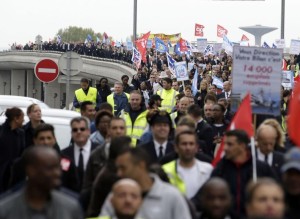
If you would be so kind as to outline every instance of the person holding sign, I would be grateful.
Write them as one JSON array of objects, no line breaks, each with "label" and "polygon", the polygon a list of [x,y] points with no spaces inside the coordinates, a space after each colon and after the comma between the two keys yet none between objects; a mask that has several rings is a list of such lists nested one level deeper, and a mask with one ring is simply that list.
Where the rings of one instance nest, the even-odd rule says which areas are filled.
[{"label": "person holding sign", "polygon": [[176,103],[175,100],[175,96],[179,93],[173,89],[172,86],[172,80],[169,78],[163,78],[162,81],[163,85],[163,89],[157,92],[158,95],[163,99],[161,103],[162,109],[166,110],[169,114],[171,112],[174,107]]}]

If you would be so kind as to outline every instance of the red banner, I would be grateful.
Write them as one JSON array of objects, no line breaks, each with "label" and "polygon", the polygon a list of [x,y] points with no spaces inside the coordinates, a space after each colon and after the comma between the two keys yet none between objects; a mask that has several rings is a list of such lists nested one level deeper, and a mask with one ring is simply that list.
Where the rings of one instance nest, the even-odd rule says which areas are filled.
[{"label": "red banner", "polygon": [[187,44],[186,40],[185,40],[181,38],[180,39],[179,43],[180,45],[180,50],[181,52],[185,52],[188,51]]},{"label": "red banner", "polygon": [[220,25],[217,25],[217,36],[223,38],[224,35],[227,35],[228,32],[229,31]]},{"label": "red banner", "polygon": [[243,34],[241,40],[242,41],[249,41],[248,37],[247,36]]},{"label": "red banner", "polygon": [[146,52],[147,42],[150,34],[150,30],[149,32],[143,35],[142,37],[135,41],[135,42],[137,49],[140,53],[143,61],[146,62]]},{"label": "red banner", "polygon": [[195,24],[195,36],[203,37],[204,35],[203,31],[204,27],[203,25],[199,24]]}]

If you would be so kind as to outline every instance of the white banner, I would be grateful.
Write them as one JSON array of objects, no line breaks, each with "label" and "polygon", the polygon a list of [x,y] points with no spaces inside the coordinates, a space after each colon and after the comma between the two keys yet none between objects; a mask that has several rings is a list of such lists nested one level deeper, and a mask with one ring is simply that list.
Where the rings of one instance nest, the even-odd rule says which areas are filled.
[{"label": "white banner", "polygon": [[275,42],[275,44],[277,47],[278,48],[284,49],[285,47],[285,40],[283,39],[276,39]]},{"label": "white banner", "polygon": [[207,45],[207,39],[205,38],[201,38],[197,39],[197,48],[199,52],[203,53]]},{"label": "white banner", "polygon": [[224,35],[223,40],[222,48],[225,49],[225,52],[230,55],[232,54],[233,50],[233,43],[228,39],[226,35]]},{"label": "white banner", "polygon": [[251,101],[252,109],[254,114],[261,114],[280,115],[280,104],[281,98],[280,91],[281,93],[282,57],[283,53],[282,49],[278,49],[255,47],[247,47],[235,46],[233,50],[233,63],[234,63],[232,71],[233,85],[231,98],[232,110],[236,111],[240,102],[245,95],[249,92],[251,93]]},{"label": "white banner", "polygon": [[286,89],[292,89],[294,84],[294,75],[292,71],[282,71],[281,85]]},{"label": "white banner", "polygon": [[298,55],[300,52],[300,40],[294,40],[292,39],[291,41],[289,54],[294,54]]}]

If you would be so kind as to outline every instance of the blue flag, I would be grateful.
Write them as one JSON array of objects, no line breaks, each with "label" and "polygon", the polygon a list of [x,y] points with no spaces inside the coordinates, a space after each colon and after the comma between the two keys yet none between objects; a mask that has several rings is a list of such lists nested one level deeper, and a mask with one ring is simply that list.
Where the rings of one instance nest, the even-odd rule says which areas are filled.
[{"label": "blue flag", "polygon": [[196,95],[198,91],[197,87],[198,79],[198,71],[196,67],[196,70],[194,74],[194,77],[192,83],[192,90],[194,97]]},{"label": "blue flag", "polygon": [[155,42],[156,50],[159,52],[164,53],[168,52],[168,48],[164,43],[164,41],[163,41],[157,37],[155,37]]},{"label": "blue flag", "polygon": [[277,48],[277,47],[273,42],[272,47],[273,48]]},{"label": "blue flag", "polygon": [[86,41],[92,41],[92,36],[89,34],[88,34],[86,39],[88,40]]},{"label": "blue flag", "polygon": [[174,48],[174,51],[176,54],[181,56],[182,55],[180,49],[180,45],[178,41]]},{"label": "blue flag", "polygon": [[176,62],[168,52],[166,52],[168,65],[169,70],[171,71],[173,75],[177,75],[175,73],[175,64]]},{"label": "blue flag", "polygon": [[270,47],[265,41],[262,46],[264,48],[270,48]]},{"label": "blue flag", "polygon": [[173,46],[172,45],[170,41],[168,41],[168,46],[169,48]]}]

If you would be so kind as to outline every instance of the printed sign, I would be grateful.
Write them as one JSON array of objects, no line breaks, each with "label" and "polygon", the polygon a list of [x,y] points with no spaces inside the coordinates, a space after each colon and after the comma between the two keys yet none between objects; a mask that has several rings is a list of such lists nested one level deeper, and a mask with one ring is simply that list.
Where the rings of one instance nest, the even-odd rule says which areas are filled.
[{"label": "printed sign", "polygon": [[280,104],[281,96],[280,98],[281,86],[281,77],[282,53],[283,53],[282,49],[278,49],[254,47],[247,47],[235,46],[233,49],[233,63],[234,63],[232,71],[233,85],[231,98],[232,110],[236,111],[240,102],[247,93],[251,92],[251,104],[253,113],[258,114],[280,115]]},{"label": "printed sign", "polygon": [[175,65],[175,70],[177,81],[182,81],[189,80],[187,68],[186,63],[187,62],[183,61],[181,62],[177,62],[173,65]]},{"label": "printed sign", "polygon": [[281,85],[286,89],[292,89],[294,84],[294,75],[292,71],[282,71]]},{"label": "printed sign", "polygon": [[199,38],[198,40],[197,38],[197,48],[199,52],[203,53],[204,52],[207,45],[207,39],[203,38]]}]

